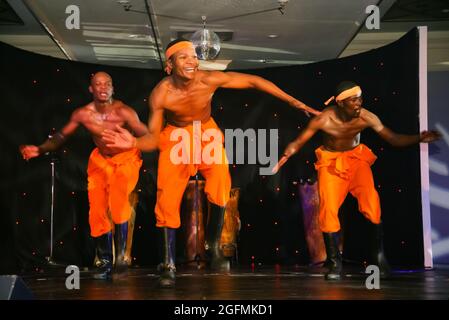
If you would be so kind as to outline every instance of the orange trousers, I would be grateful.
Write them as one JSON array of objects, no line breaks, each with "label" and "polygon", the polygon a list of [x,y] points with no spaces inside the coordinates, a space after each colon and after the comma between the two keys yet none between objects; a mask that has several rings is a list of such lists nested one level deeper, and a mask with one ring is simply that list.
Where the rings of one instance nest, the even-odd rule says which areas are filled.
[{"label": "orange trousers", "polygon": [[[139,176],[139,170],[142,164],[139,149],[134,149],[121,153],[109,158],[103,157],[96,147],[92,152],[89,159],[87,171],[88,177],[88,195],[90,208],[89,215],[89,221],[92,237],[98,237],[112,230],[111,219],[114,224],[122,224],[130,219],[132,209],[129,200],[129,196],[136,186]],[[111,217],[108,216],[110,211]]]},{"label": "orange trousers", "polygon": [[317,161],[314,165],[318,172],[319,210],[319,224],[322,232],[336,232],[340,230],[340,223],[338,217],[339,210],[349,191],[358,201],[358,210],[369,220],[376,225],[380,223],[381,210],[379,197],[374,185],[373,175],[370,167],[377,158],[367,146],[361,144],[352,150],[343,152],[334,152],[328,151],[322,146],[315,150]]},{"label": "orange trousers", "polygon": [[[205,191],[207,198],[210,202],[220,206],[225,206],[229,199],[231,186],[231,179],[228,166],[228,162],[223,144],[223,135],[213,119],[211,118],[206,122],[201,124],[201,130],[195,130],[193,125],[180,128],[172,125],[167,125],[160,135],[158,171],[157,184],[157,198],[155,210],[157,227],[180,228],[180,207],[183,195],[188,183],[190,177],[195,175],[199,171],[205,179]],[[210,129],[221,136],[221,143],[215,146],[221,151],[220,160],[209,164],[204,161],[203,157],[195,158],[193,147],[194,134],[201,147],[203,151],[207,149],[215,139],[211,139],[212,142],[203,140],[200,136],[204,137]],[[181,163],[174,161],[174,152],[176,156],[183,155],[185,160]],[[184,135],[179,142],[178,138]],[[170,139],[173,134],[175,137]]]}]

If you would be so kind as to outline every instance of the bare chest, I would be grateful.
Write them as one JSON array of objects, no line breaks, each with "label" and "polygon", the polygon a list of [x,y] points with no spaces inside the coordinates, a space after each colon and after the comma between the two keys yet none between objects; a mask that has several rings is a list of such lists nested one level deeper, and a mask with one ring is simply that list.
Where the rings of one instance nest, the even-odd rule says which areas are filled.
[{"label": "bare chest", "polygon": [[213,91],[206,87],[198,87],[187,91],[173,90],[169,90],[169,91],[166,97],[165,109],[171,113],[181,116],[194,116],[199,113],[203,112],[210,109],[212,97],[213,97]]},{"label": "bare chest", "polygon": [[105,129],[116,130],[115,125],[122,125],[125,123],[124,119],[120,116],[114,111],[102,113],[92,111],[85,114],[83,121],[83,125],[95,136],[100,136]]},{"label": "bare chest", "polygon": [[326,125],[323,130],[326,134],[335,138],[347,139],[351,139],[355,137],[363,130],[367,127],[366,122],[360,118],[348,122],[338,121],[331,119]]}]

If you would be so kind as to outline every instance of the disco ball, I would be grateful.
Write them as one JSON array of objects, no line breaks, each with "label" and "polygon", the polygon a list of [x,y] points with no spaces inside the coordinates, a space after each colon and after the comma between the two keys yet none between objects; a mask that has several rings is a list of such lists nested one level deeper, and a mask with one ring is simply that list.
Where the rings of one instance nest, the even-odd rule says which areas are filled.
[{"label": "disco ball", "polygon": [[190,40],[193,44],[195,48],[198,59],[203,60],[212,60],[216,58],[220,51],[221,46],[220,45],[220,40],[216,33],[210,30],[204,28],[197,31],[192,35]]}]

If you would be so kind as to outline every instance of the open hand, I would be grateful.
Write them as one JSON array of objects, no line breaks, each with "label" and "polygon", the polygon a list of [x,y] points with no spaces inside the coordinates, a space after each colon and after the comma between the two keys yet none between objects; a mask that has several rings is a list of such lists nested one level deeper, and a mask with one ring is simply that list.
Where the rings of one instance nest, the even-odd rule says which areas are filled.
[{"label": "open hand", "polygon": [[427,143],[429,143],[440,139],[442,135],[441,134],[440,132],[433,130],[429,131],[425,131],[421,132],[420,137],[420,142]]},{"label": "open hand", "polygon": [[300,101],[296,99],[295,99],[290,102],[290,105],[294,107],[303,111],[309,118],[310,116],[310,114],[317,115],[321,114],[321,112],[310,107],[306,105]]},{"label": "open hand", "polygon": [[116,124],[116,131],[111,130],[107,129],[103,131],[102,135],[102,139],[106,144],[107,147],[119,149],[124,150],[129,150],[136,146],[136,138],[127,130]]}]

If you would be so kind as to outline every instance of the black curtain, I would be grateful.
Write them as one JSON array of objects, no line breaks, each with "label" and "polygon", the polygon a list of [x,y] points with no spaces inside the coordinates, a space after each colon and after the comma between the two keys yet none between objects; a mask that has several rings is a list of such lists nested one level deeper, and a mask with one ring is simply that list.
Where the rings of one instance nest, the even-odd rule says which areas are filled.
[{"label": "black curtain", "polygon": [[[3,257],[0,272],[12,272],[37,268],[49,254],[50,240],[50,207],[51,163],[52,157],[56,158],[56,184],[54,257],[67,263],[88,266],[92,264],[93,244],[89,235],[86,178],[87,158],[94,146],[87,131],[81,128],[56,155],[48,155],[26,162],[21,159],[18,149],[20,144],[41,144],[51,132],[62,127],[76,108],[92,101],[88,89],[90,75],[100,70],[108,72],[113,78],[116,98],[135,108],[144,123],[148,118],[147,96],[163,75],[161,71],[125,68],[66,61],[31,53],[0,43],[1,57],[0,88],[3,100],[0,133],[1,167],[0,240]],[[266,77],[287,92],[315,108],[324,109],[323,102],[333,94],[336,86],[341,80],[353,80],[362,86],[365,107],[379,116],[385,125],[400,133],[415,134],[419,131],[418,107],[418,31],[413,30],[397,41],[384,47],[354,56],[305,65],[242,71]],[[314,151],[320,144],[321,138],[318,134],[274,176],[259,176],[259,164],[230,165],[233,186],[241,188],[239,207],[242,224],[239,241],[239,260],[240,264],[308,263],[308,255],[304,237],[298,187],[304,181],[317,179],[313,165],[315,160]],[[362,133],[362,142],[368,145],[379,157],[372,167],[381,200],[387,254],[392,264],[410,267],[423,265],[423,248],[421,214],[419,149],[418,145],[400,149],[392,148],[369,129]],[[220,90],[216,92],[213,102],[213,116],[222,129],[279,129],[279,154],[307,123],[308,119],[303,113],[264,93],[251,90]],[[139,195],[133,251],[135,265],[153,265],[158,263],[154,212],[157,164],[157,152],[145,154],[138,187]],[[349,195],[340,212],[345,228],[345,257],[360,262],[366,260],[368,249],[368,223],[357,210],[355,200]]]}]

